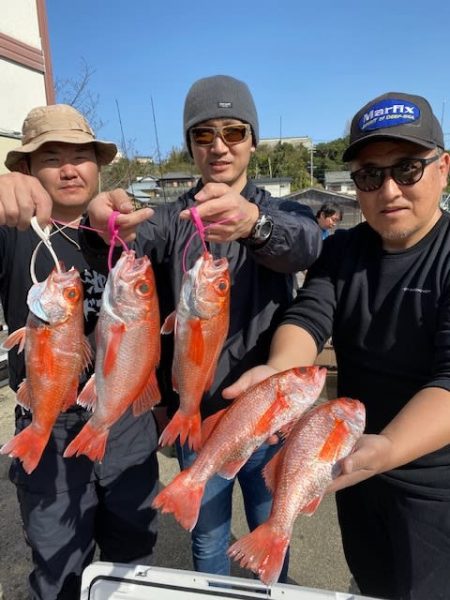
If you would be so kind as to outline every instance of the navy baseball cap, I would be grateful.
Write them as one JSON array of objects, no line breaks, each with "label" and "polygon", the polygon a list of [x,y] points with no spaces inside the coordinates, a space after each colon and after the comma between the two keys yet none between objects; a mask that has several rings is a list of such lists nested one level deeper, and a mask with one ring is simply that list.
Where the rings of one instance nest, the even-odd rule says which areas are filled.
[{"label": "navy baseball cap", "polygon": [[444,138],[442,129],[428,101],[424,97],[398,92],[389,92],[378,97],[368,103],[356,113],[352,120],[350,134],[350,143],[343,155],[343,160],[347,162],[354,159],[363,146],[371,142],[387,140],[400,140],[412,142],[429,149],[438,147],[444,149]]}]

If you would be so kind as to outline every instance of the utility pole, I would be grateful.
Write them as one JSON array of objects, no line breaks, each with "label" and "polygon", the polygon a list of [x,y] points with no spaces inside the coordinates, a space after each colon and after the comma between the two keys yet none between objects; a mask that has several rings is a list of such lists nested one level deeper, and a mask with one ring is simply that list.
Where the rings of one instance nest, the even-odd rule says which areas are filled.
[{"label": "utility pole", "polygon": [[313,160],[314,148],[314,144],[315,143],[311,142],[310,155],[310,186],[313,187],[313,173],[314,169]]}]

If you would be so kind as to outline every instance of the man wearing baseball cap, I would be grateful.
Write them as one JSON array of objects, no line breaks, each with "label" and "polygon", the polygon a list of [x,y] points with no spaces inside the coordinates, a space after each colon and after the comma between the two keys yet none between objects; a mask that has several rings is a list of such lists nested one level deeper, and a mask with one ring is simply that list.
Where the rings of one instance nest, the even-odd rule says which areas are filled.
[{"label": "man wearing baseball cap", "polygon": [[[28,474],[17,457],[12,460],[9,479],[16,485],[25,535],[32,552],[33,569],[29,577],[30,598],[45,600],[79,600],[81,572],[92,561],[97,544],[102,558],[110,561],[149,563],[156,537],[156,513],[150,506],[157,489],[158,472],[156,456],[157,439],[154,419],[150,412],[137,418],[129,412],[113,427],[103,464],[95,464],[86,458],[63,459],[63,451],[85,424],[90,414],[76,404],[58,417],[47,445],[37,467]],[[5,163],[12,173],[0,176],[0,293],[6,321],[10,333],[24,326],[28,315],[27,294],[31,286],[30,263],[40,238],[29,226],[34,213],[42,224],[52,222],[51,243],[57,256],[68,269],[73,266],[80,272],[84,290],[85,331],[92,343],[106,277],[88,266],[80,250],[79,224],[88,204],[97,192],[100,168],[111,162],[117,151],[115,144],[98,140],[84,117],[71,106],[59,104],[34,108],[24,120],[22,144],[8,153]],[[13,349],[8,353],[9,385],[15,392],[26,375],[23,356]],[[44,281],[54,266],[53,259],[42,245],[36,255],[35,271],[38,281]],[[30,411],[16,405],[16,434],[28,426],[33,418]]]},{"label": "man wearing baseball cap", "polygon": [[[206,239],[213,256],[228,258],[232,284],[229,334],[220,357],[212,385],[203,398],[201,408],[203,418],[212,415],[230,404],[222,395],[222,390],[246,369],[266,358],[271,331],[277,320],[278,312],[289,304],[293,294],[294,273],[309,267],[317,257],[321,246],[320,230],[310,209],[295,202],[275,198],[249,181],[247,172],[249,161],[259,141],[259,124],[254,100],[247,85],[234,77],[218,75],[200,79],[192,85],[185,99],[183,120],[184,138],[201,176],[199,183],[174,203],[155,209],[154,215],[144,210],[131,213],[123,194],[99,195],[90,206],[89,213],[92,226],[103,230],[113,209],[123,212],[116,220],[126,237],[140,221],[137,237],[137,245],[149,255],[160,282],[159,298],[166,315],[175,309],[181,289],[183,276],[183,254],[187,246],[186,264],[190,268],[203,251],[199,237],[189,241],[194,231],[190,209],[195,206],[200,217],[207,226]],[[230,540],[232,494],[235,478],[239,481],[244,498],[248,524],[252,530],[268,517],[272,500],[260,471],[279,447],[264,444],[241,469],[236,477],[228,481],[217,475],[207,483],[198,522],[192,533],[194,568],[199,571],[227,575],[231,571],[227,552]],[[181,468],[189,467],[197,455],[183,444],[178,450]],[[163,356],[162,369],[166,377],[166,402],[171,392],[171,360]],[[93,260],[100,253],[99,248],[91,247]],[[86,232],[86,238],[93,246],[95,242]],[[287,562],[281,577],[286,580]]]},{"label": "man wearing baseball cap", "polygon": [[450,216],[440,209],[440,198],[449,178],[450,156],[444,149],[442,130],[425,97],[393,91],[368,102],[353,118],[349,145],[343,156],[348,161],[365,221],[352,229],[338,232],[325,241],[321,256],[308,272],[308,279],[291,307],[286,311],[273,339],[268,364],[249,372],[230,389],[235,394],[262,378],[293,365],[311,365],[331,334],[336,353],[338,373],[338,395],[362,400],[366,409],[366,430],[351,455],[341,462],[342,471],[327,491],[335,491],[345,555],[352,574],[364,595],[399,600],[448,599],[450,582]]}]

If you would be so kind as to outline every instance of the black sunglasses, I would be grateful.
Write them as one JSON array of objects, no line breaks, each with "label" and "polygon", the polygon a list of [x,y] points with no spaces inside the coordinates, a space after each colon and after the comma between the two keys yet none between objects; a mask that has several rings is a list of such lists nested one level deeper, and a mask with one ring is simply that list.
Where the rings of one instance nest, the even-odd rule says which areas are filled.
[{"label": "black sunglasses", "polygon": [[237,124],[233,125],[227,125],[220,127],[200,126],[191,128],[190,135],[192,142],[199,146],[209,146],[214,143],[216,136],[219,136],[225,144],[229,146],[243,142],[249,136],[251,129],[249,124]]},{"label": "black sunglasses", "polygon": [[356,170],[349,175],[359,190],[365,192],[375,191],[381,188],[385,180],[388,173],[398,185],[412,185],[418,182],[422,178],[425,167],[438,159],[440,154],[427,158],[406,158],[393,165],[384,167],[369,166]]}]

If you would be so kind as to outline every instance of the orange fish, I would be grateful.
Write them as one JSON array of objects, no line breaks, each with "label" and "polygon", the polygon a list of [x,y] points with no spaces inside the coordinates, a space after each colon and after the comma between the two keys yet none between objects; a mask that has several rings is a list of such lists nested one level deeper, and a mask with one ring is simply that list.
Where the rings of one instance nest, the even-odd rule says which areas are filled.
[{"label": "orange fish", "polygon": [[204,432],[207,439],[192,466],[178,474],[170,484],[158,494],[153,503],[153,508],[161,508],[163,512],[171,512],[184,528],[192,530],[197,522],[201,501],[206,483],[213,475],[218,474],[227,479],[233,478],[255,450],[270,436],[276,432],[284,430],[315,402],[323,388],[327,369],[313,366],[302,368],[294,368],[274,375],[254,386],[239,396],[230,407],[205,420],[204,425]]},{"label": "orange fish", "polygon": [[19,344],[19,352],[25,349],[26,378],[20,385],[17,392],[17,400],[20,405],[32,411],[32,423],[1,448],[0,452],[20,459],[26,472],[31,473],[37,466],[48,441],[54,424],[59,414],[75,404],[80,375],[90,362],[91,356],[91,349],[84,335],[83,302],[83,290],[79,273],[74,269],[65,272],[62,265],[63,272],[59,273],[54,269],[44,282],[34,284],[30,289],[27,301],[30,311],[26,326],[12,333],[2,345],[7,351]]},{"label": "orange fish", "polygon": [[65,457],[84,454],[94,461],[102,461],[110,428],[132,404],[135,417],[150,409],[161,400],[156,377],[156,369],[160,357],[159,308],[153,271],[148,257],[135,258],[135,252],[131,250],[123,253],[108,277],[102,299],[102,304],[96,329],[96,351],[95,372],[82,391],[78,399],[78,404],[93,410],[93,414],[75,439],[69,444],[64,453]]},{"label": "orange fish", "polygon": [[186,440],[191,448],[197,452],[201,444],[201,426],[200,405],[203,395],[212,385],[218,359],[228,332],[229,322],[230,278],[227,258],[215,259],[206,251],[196,262],[194,266],[184,275],[177,310],[167,317],[161,331],[164,335],[174,331],[175,341],[172,375],[173,389],[178,392],[180,397],[180,407],[162,433],[159,442],[161,446],[170,445],[180,436],[180,443],[184,444]]},{"label": "orange fish", "polygon": [[362,435],[365,425],[365,408],[361,402],[347,398],[340,398],[319,405],[304,415],[293,428],[284,446],[265,467],[263,473],[268,487],[274,495],[271,513],[267,521],[233,544],[227,553],[245,567],[255,572],[266,585],[270,585],[277,581],[282,568],[287,548],[291,539],[294,523],[298,514],[313,515],[320,503],[327,487],[340,471],[338,462],[351,452],[358,438]]}]

